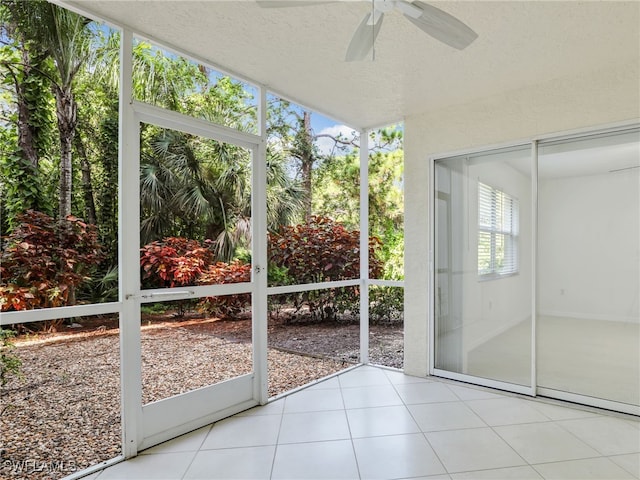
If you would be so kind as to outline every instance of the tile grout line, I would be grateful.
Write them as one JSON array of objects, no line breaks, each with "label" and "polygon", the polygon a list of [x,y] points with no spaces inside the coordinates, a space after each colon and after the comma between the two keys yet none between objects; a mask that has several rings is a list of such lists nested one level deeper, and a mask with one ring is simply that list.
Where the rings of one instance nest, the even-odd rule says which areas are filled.
[{"label": "tile grout line", "polygon": [[344,399],[342,383],[340,381],[340,376],[338,376],[338,383],[341,397],[343,405],[343,410],[347,423],[352,450],[354,457],[359,480],[361,480],[362,477],[359,463],[358,458],[355,447],[353,435],[351,427],[347,413],[346,405]]},{"label": "tile grout line", "polygon": [[286,403],[288,400],[288,396],[283,399],[282,413],[281,411],[280,416],[280,422],[278,428],[278,433],[276,437],[276,441],[272,460],[271,465],[270,473],[268,479],[272,480],[275,466],[275,462],[279,446],[280,435],[282,430],[282,426],[284,418],[285,412]]},{"label": "tile grout line", "polygon": [[200,444],[194,454],[194,455],[182,476],[181,479],[184,479],[199,453],[200,453],[201,449],[204,444],[204,443],[211,433],[213,429],[216,422],[213,422],[209,427],[207,432],[204,436],[200,443]]},{"label": "tile grout line", "polygon": [[[451,478],[450,473],[448,469],[443,461],[427,437],[426,432],[423,432],[419,424],[414,416],[408,407],[408,406],[396,387],[396,385],[391,382],[392,385],[407,412],[414,422],[420,431],[420,433],[427,443],[427,444],[434,454],[440,464],[445,471],[447,475]],[[458,398],[459,398],[453,391],[452,393]]]},{"label": "tile grout line", "polygon": [[[612,455],[608,455],[579,437],[570,430],[561,424],[554,422],[557,426],[568,433],[579,441],[598,453],[601,457],[608,458],[609,456],[624,455],[626,453],[620,453]],[[579,421],[594,419],[615,418],[617,417],[608,417],[604,415],[597,415],[596,417],[582,418],[575,419],[559,420],[560,421],[570,421],[574,420]],[[634,453],[640,454],[640,450]],[[597,457],[586,457],[589,458],[599,458]]]},{"label": "tile grout line", "polygon": [[[536,469],[535,465],[567,462],[569,461],[584,460],[596,458],[606,458],[600,452],[586,443],[558,424],[554,420],[550,419],[549,421],[539,422],[531,422],[518,424],[498,425],[494,427],[501,427],[543,424],[553,424],[566,431],[581,443],[599,454],[598,456],[593,457],[585,457],[547,462],[531,463],[516,451],[514,447],[495,430],[493,426],[489,425],[492,431],[519,456],[525,461],[527,465],[534,469],[538,474],[544,478],[543,474]],[[549,418],[548,416],[543,414],[545,417]]]}]

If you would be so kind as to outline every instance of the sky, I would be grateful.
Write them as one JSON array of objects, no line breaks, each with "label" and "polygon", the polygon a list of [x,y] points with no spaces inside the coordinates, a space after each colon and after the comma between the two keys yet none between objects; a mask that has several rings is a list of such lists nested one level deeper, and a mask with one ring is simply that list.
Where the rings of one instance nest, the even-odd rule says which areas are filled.
[{"label": "sky", "polygon": [[[328,134],[336,137],[340,135],[346,138],[351,138],[352,136],[353,128],[337,123],[318,114],[314,113],[312,115],[312,128],[315,134]],[[334,146],[333,140],[329,138],[318,138],[315,143],[321,156],[330,154]],[[316,121],[315,117],[320,117]]]}]

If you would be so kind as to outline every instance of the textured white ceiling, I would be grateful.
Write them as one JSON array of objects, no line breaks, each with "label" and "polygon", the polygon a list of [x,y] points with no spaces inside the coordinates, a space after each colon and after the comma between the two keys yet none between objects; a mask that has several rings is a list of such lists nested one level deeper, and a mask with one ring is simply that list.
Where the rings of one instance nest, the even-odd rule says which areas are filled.
[{"label": "textured white ceiling", "polygon": [[180,0],[59,0],[178,48],[209,61],[214,65],[265,85],[278,93],[355,127],[373,127],[400,120],[411,115],[463,103],[555,79],[640,60],[640,2],[526,1],[489,2],[439,1],[431,3],[464,21],[480,35],[465,51],[458,51],[440,43],[419,30],[397,13],[387,14],[376,44],[376,60],[350,63],[342,61],[351,35],[371,6],[370,2],[349,1],[297,8],[264,9],[252,1]]}]

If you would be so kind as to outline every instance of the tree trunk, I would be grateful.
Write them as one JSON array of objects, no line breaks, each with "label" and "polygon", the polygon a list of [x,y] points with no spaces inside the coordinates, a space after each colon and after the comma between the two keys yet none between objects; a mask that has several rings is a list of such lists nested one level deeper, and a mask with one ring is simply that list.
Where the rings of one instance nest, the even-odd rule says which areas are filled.
[{"label": "tree trunk", "polygon": [[71,214],[72,174],[72,147],[77,121],[77,107],[70,88],[63,88],[56,85],[53,87],[56,100],[56,111],[60,142],[60,166],[59,211],[59,218],[63,219]]},{"label": "tree trunk", "polygon": [[97,218],[91,174],[91,168],[84,143],[78,135],[76,138],[76,147],[80,156],[82,179],[82,188],[83,192],[85,216],[84,220],[90,224],[97,224]]},{"label": "tree trunk", "polygon": [[312,215],[312,171],[315,158],[313,154],[313,141],[311,129],[311,112],[304,111],[301,124],[302,130],[299,134],[299,156],[301,163],[301,173],[303,189],[305,193],[304,200],[304,215],[305,223],[309,221]]},{"label": "tree trunk", "polygon": [[31,63],[29,53],[23,45],[22,50],[23,74],[23,80],[19,81],[15,74],[13,77],[17,100],[18,120],[18,145],[24,157],[36,172],[39,164],[39,157],[35,145],[35,134],[30,121],[31,115],[29,107],[29,103],[26,97],[26,88],[27,80],[30,76],[31,68]]}]

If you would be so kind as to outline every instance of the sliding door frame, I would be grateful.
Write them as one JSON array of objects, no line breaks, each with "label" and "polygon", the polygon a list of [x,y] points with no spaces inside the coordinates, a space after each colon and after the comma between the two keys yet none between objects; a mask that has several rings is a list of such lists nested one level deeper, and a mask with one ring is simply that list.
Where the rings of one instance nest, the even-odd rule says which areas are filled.
[{"label": "sliding door frame", "polygon": [[[436,257],[435,253],[436,241],[436,223],[437,195],[435,178],[437,161],[449,158],[472,154],[487,153],[496,150],[508,148],[515,148],[534,145],[535,141],[522,141],[490,146],[478,149],[467,150],[434,156],[429,158],[429,163],[430,219],[429,223],[430,227],[429,237],[431,244],[429,251],[430,280],[429,305],[429,366],[428,371],[430,375],[483,386],[530,396],[536,396],[535,367],[535,361],[532,362],[531,371],[531,385],[523,385],[475,376],[436,368],[436,316],[435,299],[437,284]],[[535,323],[532,318],[531,327],[531,345],[532,355],[535,355]],[[533,280],[531,291],[532,301],[535,305],[536,292],[535,287],[535,282]],[[532,255],[532,280],[535,279],[535,256]],[[536,188],[534,172],[532,170],[532,192]],[[532,204],[532,222],[535,217],[535,204]],[[535,237],[535,229],[532,228],[532,237]],[[532,238],[532,245],[536,238]]]},{"label": "sliding door frame", "polygon": [[[429,220],[429,303],[428,334],[429,360],[428,371],[430,375],[535,397],[542,396],[640,416],[640,406],[632,405],[600,398],[542,387],[538,386],[537,353],[537,325],[538,293],[537,288],[538,256],[538,144],[553,141],[567,141],[594,136],[622,133],[640,128],[640,121],[632,120],[603,126],[586,128],[537,136],[524,140],[486,146],[481,148],[468,149],[429,156],[429,206],[428,210]],[[437,283],[436,260],[436,220],[437,196],[435,176],[436,170],[435,166],[437,161],[465,155],[488,153],[500,149],[521,147],[529,144],[531,151],[531,205],[532,211],[531,240],[532,250],[531,319],[531,386],[526,386],[454,372],[436,368],[436,312],[435,303]]]}]

